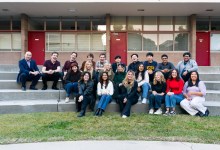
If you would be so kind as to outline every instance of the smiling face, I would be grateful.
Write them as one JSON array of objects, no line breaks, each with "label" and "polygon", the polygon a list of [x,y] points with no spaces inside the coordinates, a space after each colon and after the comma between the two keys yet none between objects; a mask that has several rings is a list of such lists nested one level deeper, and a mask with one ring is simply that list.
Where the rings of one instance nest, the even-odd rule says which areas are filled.
[{"label": "smiling face", "polygon": [[184,61],[187,62],[188,62],[190,58],[189,55],[184,55],[186,56],[183,56]]},{"label": "smiling face", "polygon": [[138,57],[135,55],[134,54],[131,58],[133,62],[134,62],[138,61]]},{"label": "smiling face", "polygon": [[118,65],[117,70],[117,72],[124,72],[124,68],[120,65]]},{"label": "smiling face", "polygon": [[134,76],[132,72],[128,72],[127,75],[128,80],[132,80]]},{"label": "smiling face", "polygon": [[140,64],[138,68],[141,73],[144,69],[144,65],[142,64]]},{"label": "smiling face", "polygon": [[86,83],[89,79],[89,74],[87,73],[85,73],[84,77],[83,75],[83,79]]},{"label": "smiling face", "polygon": [[72,53],[70,56],[70,60],[75,60],[77,56],[76,53]]},{"label": "smiling face", "polygon": [[32,54],[31,52],[26,52],[25,55],[25,60],[27,61],[31,60]]},{"label": "smiling face", "polygon": [[196,72],[192,72],[191,75],[191,79],[192,81],[196,81],[198,77]]},{"label": "smiling face", "polygon": [[162,59],[162,63],[166,64],[168,62],[168,58],[165,56],[160,59]]},{"label": "smiling face", "polygon": [[72,72],[77,72],[77,68],[78,70],[77,66],[72,66],[72,68],[70,68],[74,71]]},{"label": "smiling face", "polygon": [[177,76],[177,71],[175,70],[173,70],[171,76],[173,77],[171,78],[176,78]]},{"label": "smiling face", "polygon": [[56,61],[58,58],[58,54],[54,53],[51,55],[51,60],[54,61]]},{"label": "smiling face", "polygon": [[157,81],[161,81],[161,73],[157,72],[155,75],[156,82]]},{"label": "smiling face", "polygon": [[99,59],[100,57],[100,62],[104,62],[106,58],[105,55],[100,55]]},{"label": "smiling face", "polygon": [[103,73],[102,76],[103,81],[105,81],[109,78],[108,77],[107,73]]}]

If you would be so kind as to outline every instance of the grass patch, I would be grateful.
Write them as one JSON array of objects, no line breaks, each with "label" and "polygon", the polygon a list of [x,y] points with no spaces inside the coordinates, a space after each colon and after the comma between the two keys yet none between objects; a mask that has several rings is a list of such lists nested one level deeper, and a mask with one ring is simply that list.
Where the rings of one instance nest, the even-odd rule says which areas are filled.
[{"label": "grass patch", "polygon": [[121,118],[118,113],[105,113],[103,117],[94,117],[92,113],[87,113],[85,118],[76,118],[77,114],[72,112],[66,113],[42,113],[20,114],[12,114],[0,115],[0,144],[14,143],[31,142],[56,141],[77,140],[143,140],[176,141],[188,142],[209,143],[220,144],[220,117],[212,117],[202,118],[185,115],[179,115],[171,117],[159,116],[143,114],[132,114],[132,116],[126,119]]}]

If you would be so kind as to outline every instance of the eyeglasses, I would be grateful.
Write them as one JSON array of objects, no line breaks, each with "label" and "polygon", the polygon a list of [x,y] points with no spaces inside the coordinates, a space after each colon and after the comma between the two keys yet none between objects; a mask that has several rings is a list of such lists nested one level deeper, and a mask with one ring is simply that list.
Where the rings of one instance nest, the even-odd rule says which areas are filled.
[{"label": "eyeglasses", "polygon": [[163,57],[162,59],[169,59],[167,57]]}]

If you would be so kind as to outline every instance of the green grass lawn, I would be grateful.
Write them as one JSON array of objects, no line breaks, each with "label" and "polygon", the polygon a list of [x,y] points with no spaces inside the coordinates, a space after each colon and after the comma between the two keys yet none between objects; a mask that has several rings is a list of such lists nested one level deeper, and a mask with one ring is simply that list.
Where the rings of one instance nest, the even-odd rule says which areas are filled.
[{"label": "green grass lawn", "polygon": [[42,113],[20,114],[14,114],[0,115],[0,144],[13,143],[31,142],[54,141],[79,140],[145,140],[168,141],[196,142],[203,143],[211,143],[220,144],[220,117],[205,117],[207,118],[194,117],[186,115],[178,115],[171,117],[142,114],[132,114],[131,117],[124,119],[120,117],[118,113],[106,113],[101,117],[94,117],[92,113],[87,113],[85,117],[81,118],[76,118],[77,114],[72,112],[59,113]]}]

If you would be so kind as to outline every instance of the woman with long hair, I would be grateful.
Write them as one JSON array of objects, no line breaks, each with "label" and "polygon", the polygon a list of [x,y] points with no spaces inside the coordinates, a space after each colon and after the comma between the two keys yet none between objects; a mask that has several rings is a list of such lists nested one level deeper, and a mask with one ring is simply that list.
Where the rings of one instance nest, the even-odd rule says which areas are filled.
[{"label": "woman with long hair", "polygon": [[106,108],[107,106],[111,101],[112,96],[114,91],[113,84],[109,79],[108,73],[106,72],[102,72],[100,78],[99,82],[97,86],[97,93],[99,97],[99,101],[97,107],[97,109],[95,113],[96,116],[102,116],[102,114]]},{"label": "woman with long hair", "polygon": [[69,98],[71,93],[73,92],[77,94],[78,94],[78,81],[80,80],[81,74],[81,73],[77,64],[76,63],[72,63],[70,68],[65,77],[64,78],[64,83],[65,83],[64,87],[66,91],[66,97],[65,102],[68,103],[70,98]]},{"label": "woman with long hair", "polygon": [[182,91],[183,91],[184,81],[180,78],[179,73],[177,69],[173,69],[171,72],[167,81],[167,86],[165,100],[166,110],[165,115],[174,115],[176,114],[175,109],[176,104],[181,102],[184,98]]},{"label": "woman with long hair", "polygon": [[130,116],[130,114],[131,106],[137,103],[138,101],[138,97],[137,90],[138,84],[136,80],[135,79],[135,73],[133,71],[129,70],[127,73],[125,78],[119,86],[119,93],[117,97],[117,100],[119,104],[120,110],[122,117],[122,118],[126,118]]},{"label": "woman with long hair", "polygon": [[209,115],[209,111],[208,108],[203,105],[203,104],[205,101],[206,90],[206,86],[205,86],[204,82],[199,79],[199,75],[197,71],[193,71],[190,73],[190,77],[189,80],[185,83],[184,87],[183,92],[185,98],[182,102],[181,100],[180,106],[190,114],[190,115],[195,116],[201,116],[199,117],[207,116]]},{"label": "woman with long hair", "polygon": [[90,72],[83,72],[81,79],[79,82],[78,89],[79,87],[79,91],[77,103],[78,107],[78,111],[80,111],[79,115],[78,116],[78,117],[82,117],[85,116],[86,108],[91,102],[94,98],[93,91],[94,84],[91,78],[91,76]]},{"label": "woman with long hair", "polygon": [[135,77],[138,84],[138,92],[141,92],[142,90],[142,103],[145,104],[147,103],[147,98],[150,87],[149,80],[149,75],[147,71],[145,71],[145,67],[144,67],[143,63],[139,63],[138,68],[137,66],[137,70],[135,74]]},{"label": "woman with long hair", "polygon": [[149,97],[149,114],[162,114],[161,104],[164,100],[165,101],[166,85],[166,81],[162,72],[158,71],[157,71],[154,76],[153,82],[151,87],[152,89],[152,93]]}]

